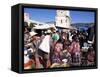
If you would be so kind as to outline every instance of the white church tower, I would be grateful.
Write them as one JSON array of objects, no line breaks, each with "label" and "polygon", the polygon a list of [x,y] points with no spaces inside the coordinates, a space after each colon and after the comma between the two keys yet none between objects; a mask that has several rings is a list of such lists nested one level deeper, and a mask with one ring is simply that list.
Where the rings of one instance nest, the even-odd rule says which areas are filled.
[{"label": "white church tower", "polygon": [[56,27],[65,28],[66,28],[66,29],[71,27],[70,24],[71,26],[70,13],[68,10],[57,10],[56,12],[55,23]]}]

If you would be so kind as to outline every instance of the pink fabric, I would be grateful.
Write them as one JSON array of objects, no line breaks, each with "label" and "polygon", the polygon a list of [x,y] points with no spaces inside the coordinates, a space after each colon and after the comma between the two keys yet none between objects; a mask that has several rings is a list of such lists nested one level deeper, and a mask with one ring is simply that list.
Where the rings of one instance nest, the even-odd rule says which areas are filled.
[{"label": "pink fabric", "polygon": [[72,42],[70,49],[70,51],[71,53],[80,52],[80,46],[78,42]]}]

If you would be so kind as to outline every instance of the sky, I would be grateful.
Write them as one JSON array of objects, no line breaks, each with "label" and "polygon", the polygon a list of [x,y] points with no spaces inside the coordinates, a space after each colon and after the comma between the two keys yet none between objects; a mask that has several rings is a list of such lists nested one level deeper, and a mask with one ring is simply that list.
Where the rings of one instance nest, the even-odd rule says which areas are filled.
[{"label": "sky", "polygon": [[[35,20],[41,22],[50,22],[55,21],[56,11],[56,9],[42,9],[28,8],[24,8],[24,13],[29,13],[30,19]],[[73,23],[89,23],[94,22],[94,18],[95,20],[94,16],[95,18],[94,13],[95,12],[83,11],[74,11],[70,10],[70,15],[72,24]]]}]

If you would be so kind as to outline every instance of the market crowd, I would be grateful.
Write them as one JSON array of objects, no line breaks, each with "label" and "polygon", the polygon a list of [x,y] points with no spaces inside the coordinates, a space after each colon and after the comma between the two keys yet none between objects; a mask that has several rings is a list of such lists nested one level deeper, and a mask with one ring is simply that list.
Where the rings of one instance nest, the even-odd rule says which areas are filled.
[{"label": "market crowd", "polygon": [[30,27],[26,25],[25,24],[24,31],[24,69],[33,69],[50,68],[64,67],[81,66],[85,66],[94,65],[95,63],[95,41],[94,26],[91,27],[86,30],[81,30],[83,31],[71,29],[64,29],[60,28],[56,29],[55,28],[41,29],[34,29],[34,27]]}]

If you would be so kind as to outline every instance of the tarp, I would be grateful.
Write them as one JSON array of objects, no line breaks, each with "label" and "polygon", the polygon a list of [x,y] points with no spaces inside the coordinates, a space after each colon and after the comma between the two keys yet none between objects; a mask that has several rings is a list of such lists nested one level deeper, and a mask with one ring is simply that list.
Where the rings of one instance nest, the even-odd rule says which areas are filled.
[{"label": "tarp", "polygon": [[47,29],[52,28],[56,29],[56,27],[55,26],[51,26],[47,24],[44,24],[40,26],[38,25],[34,25],[36,26],[32,28],[34,29]]}]

